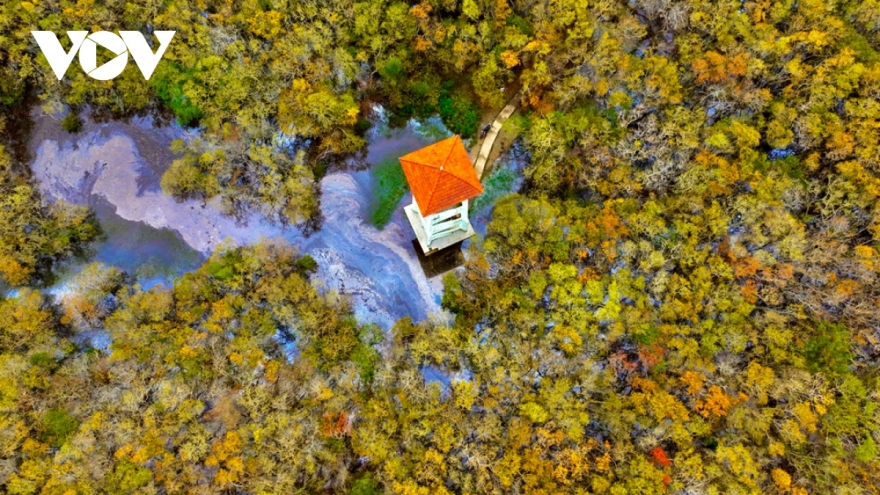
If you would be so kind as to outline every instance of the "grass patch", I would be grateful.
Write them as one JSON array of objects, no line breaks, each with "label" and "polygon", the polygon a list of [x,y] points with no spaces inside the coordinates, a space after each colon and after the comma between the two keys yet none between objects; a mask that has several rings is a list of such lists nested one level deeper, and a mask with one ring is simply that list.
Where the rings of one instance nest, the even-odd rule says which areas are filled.
[{"label": "grass patch", "polygon": [[483,182],[484,192],[473,201],[472,200],[470,211],[477,212],[486,207],[494,203],[500,198],[508,193],[512,192],[516,178],[515,172],[507,168],[503,168],[495,171]]},{"label": "grass patch", "polygon": [[397,159],[383,161],[371,170],[373,181],[373,204],[369,222],[378,229],[384,228],[390,221],[394,211],[408,189],[408,185],[403,171]]}]

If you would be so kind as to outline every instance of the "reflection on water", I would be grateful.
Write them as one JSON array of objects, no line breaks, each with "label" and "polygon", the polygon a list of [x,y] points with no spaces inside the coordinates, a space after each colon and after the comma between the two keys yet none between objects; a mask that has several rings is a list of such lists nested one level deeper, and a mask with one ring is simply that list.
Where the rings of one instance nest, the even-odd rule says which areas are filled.
[{"label": "reflection on water", "polygon": [[171,278],[198,267],[204,259],[202,255],[190,247],[171,229],[156,229],[144,223],[131,221],[119,217],[116,213],[115,207],[103,198],[98,196],[92,196],[90,202],[105,234],[105,238],[94,246],[96,254],[93,260],[117,267],[141,279],[164,278]]},{"label": "reflection on water", "polygon": [[80,271],[83,265],[89,262],[98,262],[119,268],[135,278],[137,282],[145,289],[158,285],[169,285],[174,278],[188,271],[196,269],[204,261],[205,257],[190,247],[171,229],[156,229],[144,223],[126,220],[117,215],[115,207],[102,197],[94,195],[88,200],[101,226],[104,235],[101,240],[92,244],[91,249],[93,255],[87,260],[75,261],[59,270],[58,277],[53,285],[48,288],[45,292],[58,296],[65,292],[69,280]]}]

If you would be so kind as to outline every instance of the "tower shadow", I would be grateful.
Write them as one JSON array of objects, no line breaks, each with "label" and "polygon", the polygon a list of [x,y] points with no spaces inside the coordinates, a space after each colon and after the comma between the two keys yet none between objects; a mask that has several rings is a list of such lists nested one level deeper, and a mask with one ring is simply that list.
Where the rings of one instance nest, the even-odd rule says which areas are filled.
[{"label": "tower shadow", "polygon": [[464,256],[461,251],[462,241],[453,244],[428,256],[424,255],[417,239],[412,239],[412,247],[417,256],[420,265],[427,278],[432,278],[436,276],[444,274],[464,264]]}]

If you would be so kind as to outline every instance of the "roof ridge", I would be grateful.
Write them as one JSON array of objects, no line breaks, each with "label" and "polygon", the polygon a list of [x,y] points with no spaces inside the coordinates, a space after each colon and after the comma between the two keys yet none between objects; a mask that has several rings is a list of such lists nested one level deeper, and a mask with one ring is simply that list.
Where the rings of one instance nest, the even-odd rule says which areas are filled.
[{"label": "roof ridge", "polygon": [[[445,164],[455,146],[454,138],[459,135],[454,135],[433,143],[399,157],[399,160],[405,160],[415,164],[431,168],[438,169]],[[438,148],[447,141],[452,141],[450,145],[443,163],[439,165],[426,161],[424,157],[418,153],[431,148]],[[418,158],[416,159],[410,157],[414,155]]]},{"label": "roof ridge", "polygon": [[445,167],[453,151],[456,147],[456,144],[460,143],[460,137],[456,133],[445,141],[451,141],[447,154],[438,170],[437,178],[431,190],[431,195],[428,203],[429,207],[427,211],[431,211],[433,204],[433,199],[437,189],[437,186],[443,174],[445,173],[450,177],[458,179],[458,177],[454,174],[447,172],[444,167]]},{"label": "roof ridge", "polygon": [[443,161],[440,167],[440,171],[444,171],[444,167],[448,161],[450,156],[455,148],[456,141],[460,141],[460,138],[457,134],[447,139],[452,141],[446,156]]},{"label": "roof ridge", "polygon": [[480,187],[478,187],[459,177],[454,175],[450,174],[450,177],[453,178],[459,182],[466,185],[472,189],[479,192],[480,193],[482,193],[484,189],[483,188],[481,184]]},{"label": "roof ridge", "polygon": [[430,196],[427,202],[426,212],[432,210],[432,205],[434,196],[437,189],[437,185],[439,182],[443,171],[441,166],[436,175],[436,179],[432,187],[431,186],[431,191]]},{"label": "roof ridge", "polygon": [[[475,172],[469,179],[475,179],[475,183],[467,178],[457,173],[450,173],[450,175],[473,187],[482,191],[483,189],[481,182],[474,169],[474,165],[469,156],[461,141],[459,135],[455,135],[458,139],[462,146],[461,148],[462,156],[465,159],[459,164],[467,163],[467,170]],[[453,146],[444,163],[448,162],[453,151],[457,151],[455,146]],[[466,176],[470,175],[466,172],[456,169],[455,172],[462,172]],[[455,165],[459,165],[458,161]]]}]

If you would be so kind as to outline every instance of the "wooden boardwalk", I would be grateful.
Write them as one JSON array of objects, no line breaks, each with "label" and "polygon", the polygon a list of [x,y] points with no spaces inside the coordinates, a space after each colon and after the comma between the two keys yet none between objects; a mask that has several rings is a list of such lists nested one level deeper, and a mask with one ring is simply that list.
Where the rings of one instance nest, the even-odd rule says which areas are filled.
[{"label": "wooden boardwalk", "polygon": [[[473,236],[475,231],[468,221],[468,230],[458,232],[436,239],[428,245],[426,241],[427,237],[421,224],[420,215],[415,204],[411,204],[404,207],[405,213],[416,234],[419,245],[424,255],[428,256]],[[477,176],[481,179],[495,142],[505,121],[516,111],[519,98],[519,92],[511,98],[492,123],[488,132],[479,149],[474,165]]]},{"label": "wooden boardwalk", "polygon": [[483,173],[496,139],[505,121],[514,113],[517,108],[520,96],[518,92],[512,97],[493,122],[480,148],[476,159],[474,163],[476,173],[479,178],[482,178]]}]

